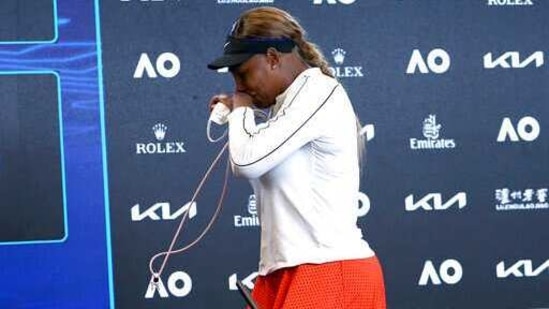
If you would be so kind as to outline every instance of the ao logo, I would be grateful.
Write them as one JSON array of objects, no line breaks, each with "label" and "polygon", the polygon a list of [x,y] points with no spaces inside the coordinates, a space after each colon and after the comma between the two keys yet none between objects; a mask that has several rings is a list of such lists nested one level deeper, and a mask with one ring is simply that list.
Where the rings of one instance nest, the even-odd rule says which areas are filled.
[{"label": "ao logo", "polygon": [[[252,273],[248,275],[248,276],[241,280],[242,284],[243,284],[250,289],[254,289],[254,281],[258,275],[258,272],[252,272]],[[238,278],[236,273],[233,273],[229,278],[228,283],[229,281],[229,290],[235,291],[238,290],[237,285]]]},{"label": "ao logo", "polygon": [[375,136],[375,126],[372,124],[366,124],[368,125],[364,125],[359,132],[360,135],[364,135],[366,137],[366,141],[371,141]]},{"label": "ao logo", "polygon": [[428,260],[425,262],[423,270],[420,278],[418,284],[421,286],[425,286],[430,282],[435,285],[439,285],[443,282],[450,285],[458,283],[461,279],[463,274],[463,270],[461,264],[456,260],[452,259],[448,259],[441,263],[438,272],[435,268],[432,261]]},{"label": "ao logo", "polygon": [[510,141],[515,142],[521,141],[526,141],[530,142],[534,140],[539,136],[540,132],[540,126],[538,122],[534,117],[527,116],[520,119],[516,127],[515,128],[509,117],[504,118],[497,138],[497,142],[505,142],[508,137]]},{"label": "ao logo", "polygon": [[370,210],[371,206],[369,197],[365,194],[361,192],[358,192],[358,203],[357,216],[359,217],[363,217],[367,215]]},{"label": "ao logo", "polygon": [[145,295],[146,300],[147,299],[155,298],[157,291],[161,298],[168,298],[170,294],[176,297],[184,297],[188,295],[192,290],[192,279],[188,274],[183,271],[176,271],[169,276],[167,283],[167,290],[161,278],[155,283],[152,276]]},{"label": "ao logo", "polygon": [[427,56],[427,62],[425,62],[424,58],[419,50],[415,49],[412,54],[406,71],[407,74],[415,74],[418,69],[420,73],[426,74],[432,72],[438,74],[444,73],[449,69],[451,62],[449,54],[445,50],[441,49],[432,49]]},{"label": "ao logo", "polygon": [[[326,3],[331,4],[335,4],[339,3],[347,5],[352,4],[357,0],[326,0]],[[313,3],[315,5],[319,5],[323,4],[324,0],[314,0]]]},{"label": "ao logo", "polygon": [[180,69],[180,61],[178,57],[172,53],[166,52],[159,55],[156,60],[154,67],[147,53],[142,53],[140,57],[137,65],[133,75],[134,79],[138,79],[142,78],[144,73],[150,78],[157,78],[159,75],[166,78],[173,78],[179,73]]}]

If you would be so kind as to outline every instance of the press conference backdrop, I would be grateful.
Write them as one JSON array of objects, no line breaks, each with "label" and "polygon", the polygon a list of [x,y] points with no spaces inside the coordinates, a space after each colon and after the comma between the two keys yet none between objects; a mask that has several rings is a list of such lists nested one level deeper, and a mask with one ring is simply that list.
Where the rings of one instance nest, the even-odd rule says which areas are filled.
[{"label": "press conference backdrop", "polygon": [[[175,248],[182,248],[197,238],[213,215],[222,187],[226,155],[213,172],[193,208],[188,203],[204,173],[223,145],[206,141],[207,101],[213,94],[234,89],[230,74],[208,71],[205,64],[220,54],[227,29],[242,11],[264,4],[286,9],[300,20],[311,40],[319,45],[338,79],[348,91],[368,141],[366,161],[357,198],[357,224],[383,264],[389,308],[549,308],[549,178],[548,99],[549,3],[543,0],[481,0],[451,1],[415,0],[137,0],[2,0],[0,7],[0,79],[1,99],[0,186],[2,211],[0,230],[0,308],[242,308],[245,304],[235,288],[237,279],[252,289],[257,269],[260,230],[254,194],[245,180],[230,177],[222,213],[204,239],[185,253],[170,256],[157,284],[150,284],[149,259],[168,248],[182,217],[189,214]],[[161,258],[152,265],[159,270]]]}]

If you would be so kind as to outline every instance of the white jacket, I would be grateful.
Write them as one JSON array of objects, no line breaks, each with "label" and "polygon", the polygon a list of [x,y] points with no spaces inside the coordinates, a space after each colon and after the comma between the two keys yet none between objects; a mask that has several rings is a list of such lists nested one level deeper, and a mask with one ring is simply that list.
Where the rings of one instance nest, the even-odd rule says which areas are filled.
[{"label": "white jacket", "polygon": [[229,146],[234,173],[249,178],[255,193],[261,225],[261,242],[259,274],[264,275],[281,268],[307,263],[322,263],[340,260],[363,258],[375,255],[367,242],[363,240],[361,230],[356,226],[358,205],[359,173],[356,118],[351,103],[344,89],[336,80],[325,75],[317,68],[310,68],[301,73],[285,91],[277,97],[273,108],[274,116],[264,123],[256,124],[253,110],[248,107],[237,107],[229,116]]}]

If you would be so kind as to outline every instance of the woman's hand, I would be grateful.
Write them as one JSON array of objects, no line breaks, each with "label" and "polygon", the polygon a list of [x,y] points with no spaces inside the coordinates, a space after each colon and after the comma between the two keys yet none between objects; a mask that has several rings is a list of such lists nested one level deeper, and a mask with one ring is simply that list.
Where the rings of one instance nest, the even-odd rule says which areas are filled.
[{"label": "woman's hand", "polygon": [[232,96],[224,93],[219,94],[215,95],[210,99],[208,106],[210,111],[211,112],[213,108],[217,103],[221,103],[225,105],[231,110],[233,109],[233,100]]},{"label": "woman's hand", "polygon": [[225,105],[232,110],[238,107],[243,106],[253,107],[253,101],[252,97],[247,94],[243,92],[237,92],[232,95],[227,94],[223,93],[214,95],[210,100],[208,105],[210,112],[216,103],[221,103]]}]

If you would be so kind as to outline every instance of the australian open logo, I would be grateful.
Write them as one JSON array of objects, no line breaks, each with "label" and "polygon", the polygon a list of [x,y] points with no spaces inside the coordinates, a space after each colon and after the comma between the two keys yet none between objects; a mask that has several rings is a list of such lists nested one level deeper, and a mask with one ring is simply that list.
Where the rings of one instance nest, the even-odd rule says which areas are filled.
[{"label": "australian open logo", "polygon": [[358,77],[364,77],[362,66],[345,66],[344,64],[347,52],[341,48],[336,48],[331,52],[333,60],[335,66],[329,68],[331,72],[334,76],[339,78]]},{"label": "australian open logo", "polygon": [[248,199],[247,204],[247,210],[248,214],[244,216],[238,215],[234,215],[234,226],[238,228],[245,227],[253,227],[260,226],[259,218],[257,213],[257,209],[256,198],[254,194],[251,194]]},{"label": "australian open logo", "polygon": [[157,123],[151,128],[155,138],[157,142],[141,143],[136,143],[136,154],[176,154],[185,153],[184,142],[176,141],[165,141],[166,134],[168,129],[166,125],[162,123]]},{"label": "australian open logo", "polygon": [[441,124],[437,123],[436,115],[429,115],[423,122],[422,130],[423,136],[427,139],[410,138],[410,148],[414,150],[431,149],[451,149],[456,147],[455,139],[448,139],[440,138],[440,133],[442,126]]}]

